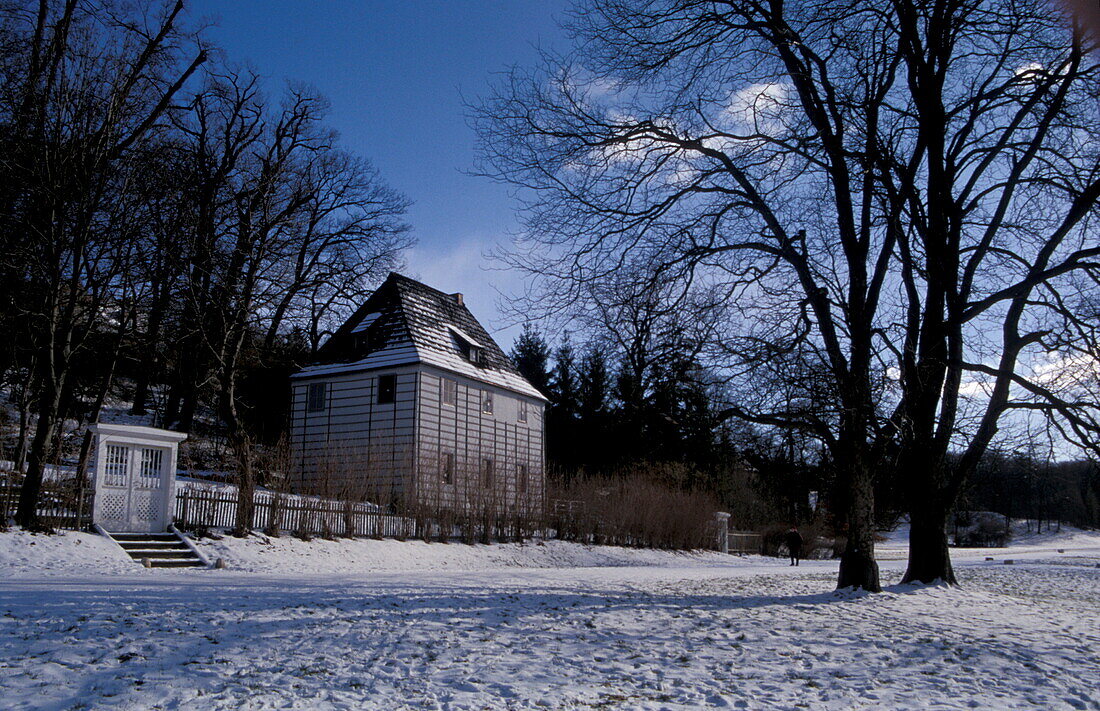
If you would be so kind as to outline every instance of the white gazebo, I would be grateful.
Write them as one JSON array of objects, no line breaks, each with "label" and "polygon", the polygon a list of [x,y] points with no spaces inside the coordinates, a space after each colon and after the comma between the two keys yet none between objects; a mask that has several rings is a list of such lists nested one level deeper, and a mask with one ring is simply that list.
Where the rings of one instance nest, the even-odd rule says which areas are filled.
[{"label": "white gazebo", "polygon": [[144,426],[100,423],[90,426],[97,439],[94,485],[93,523],[111,533],[153,533],[166,531],[172,522],[176,487],[176,468],[178,444],[187,438],[187,434]]}]

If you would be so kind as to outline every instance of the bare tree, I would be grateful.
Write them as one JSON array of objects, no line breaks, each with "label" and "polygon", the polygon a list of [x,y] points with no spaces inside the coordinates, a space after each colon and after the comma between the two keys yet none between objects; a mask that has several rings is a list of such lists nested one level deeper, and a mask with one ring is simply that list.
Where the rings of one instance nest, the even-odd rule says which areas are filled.
[{"label": "bare tree", "polygon": [[[1048,345],[1024,315],[1057,313],[1056,281],[1074,271],[1091,268],[1096,252],[1086,237],[1097,198],[1096,64],[1069,25],[1042,2],[819,3],[593,0],[579,4],[571,24],[579,47],[572,57],[547,57],[540,72],[514,71],[477,112],[487,174],[521,187],[529,238],[511,258],[538,276],[543,304],[566,309],[598,285],[625,273],[651,276],[638,282],[640,294],[659,286],[722,297],[724,327],[710,343],[738,396],[727,412],[750,422],[794,429],[823,442],[837,471],[848,532],[837,585],[880,589],[874,554],[874,476],[897,473],[915,494],[909,580],[953,579],[943,524],[969,468],[987,445],[1003,412],[1015,405],[1009,386],[1042,395],[1021,373],[1027,346]],[[993,388],[966,409],[967,373],[985,374]],[[1044,395],[1042,404],[1067,415],[1069,409]],[[803,396],[789,399],[790,384],[802,385]],[[947,454],[966,450],[956,466]]]},{"label": "bare tree", "polygon": [[189,41],[177,23],[183,4],[143,3],[129,10],[113,2],[68,2],[40,2],[34,9],[7,5],[0,16],[5,36],[20,40],[5,49],[0,110],[3,114],[3,182],[20,187],[5,194],[1,252],[25,284],[32,323],[37,424],[28,455],[29,466],[16,517],[25,526],[35,526],[37,501],[45,465],[58,433],[73,360],[113,300],[113,287],[125,264],[128,247],[120,242],[103,212],[128,180],[127,159],[161,122],[172,99],[207,55],[198,47],[187,61]]},{"label": "bare tree", "polygon": [[270,350],[278,334],[290,324],[307,334],[311,351],[315,353],[323,337],[330,334],[346,314],[358,306],[369,293],[370,286],[381,280],[397,261],[399,252],[410,244],[407,236],[408,226],[399,219],[408,208],[408,201],[384,184],[376,171],[368,162],[333,147],[322,150],[310,157],[303,169],[303,178],[308,198],[280,250],[284,267],[273,276],[279,283],[280,296],[274,302],[269,315],[264,344]]},{"label": "bare tree", "polygon": [[195,198],[190,204],[194,228],[185,241],[189,268],[184,288],[183,345],[178,360],[179,407],[169,415],[184,428],[190,427],[203,381],[210,382],[217,395],[217,411],[236,461],[242,505],[238,507],[238,532],[251,528],[254,441],[238,391],[239,377],[251,353],[267,350],[290,323],[317,333],[322,326],[350,310],[354,298],[394,264],[406,243],[406,227],[398,220],[407,205],[404,199],[382,184],[370,165],[335,148],[335,135],[321,124],[326,102],[306,87],[289,86],[280,105],[269,103],[255,74],[229,71],[209,78],[207,85],[193,100],[189,113],[178,118]]},{"label": "bare tree", "polygon": [[899,366],[900,399],[890,419],[900,445],[899,473],[908,486],[912,522],[909,566],[903,580],[955,582],[944,527],[962,487],[996,436],[1003,415],[1013,409],[1039,409],[1079,427],[1095,417],[1095,408],[1068,402],[1042,371],[1043,361],[1069,356],[1049,334],[1070,315],[1065,299],[1075,280],[1100,267],[1100,249],[1094,235],[1100,186],[1100,117],[1095,104],[1100,67],[1077,28],[1051,12],[1047,5],[987,3],[976,7],[948,2],[945,12],[917,12],[902,3],[897,7],[899,55],[904,63],[914,145],[907,151],[884,151],[880,180],[899,234],[897,257],[906,306],[903,318],[882,337]]},{"label": "bare tree", "polygon": [[[167,378],[172,382],[160,421],[190,431],[200,414],[215,433],[223,426],[248,500],[253,480],[254,421],[239,388],[242,372],[283,366],[304,348],[312,348],[399,259],[410,239],[402,217],[408,201],[385,186],[369,163],[338,148],[335,133],[323,125],[327,102],[308,88],[291,85],[276,102],[265,96],[257,76],[217,61],[194,86],[191,80],[208,56],[200,40],[180,28],[183,2],[45,1],[3,5],[0,16],[0,322],[23,335],[0,353],[0,378],[11,384],[22,405],[17,460],[30,462],[18,519],[31,526],[45,464],[60,453],[67,418],[81,423],[98,418],[118,371],[134,384],[133,414],[146,414],[151,393]],[[86,436],[79,467],[85,465],[90,442]],[[249,511],[243,506],[241,528],[247,527]]]}]

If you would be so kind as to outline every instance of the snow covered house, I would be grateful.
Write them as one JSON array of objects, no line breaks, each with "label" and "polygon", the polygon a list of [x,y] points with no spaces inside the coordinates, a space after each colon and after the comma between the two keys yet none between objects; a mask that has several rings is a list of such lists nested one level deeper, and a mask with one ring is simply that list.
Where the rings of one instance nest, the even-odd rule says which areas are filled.
[{"label": "snow covered house", "polygon": [[369,498],[374,501],[441,510],[522,513],[538,511],[544,498],[544,407],[546,400],[524,377],[466,307],[461,294],[448,294],[392,272],[383,284],[320,349],[317,361],[292,376],[291,445],[294,477],[301,492]]}]

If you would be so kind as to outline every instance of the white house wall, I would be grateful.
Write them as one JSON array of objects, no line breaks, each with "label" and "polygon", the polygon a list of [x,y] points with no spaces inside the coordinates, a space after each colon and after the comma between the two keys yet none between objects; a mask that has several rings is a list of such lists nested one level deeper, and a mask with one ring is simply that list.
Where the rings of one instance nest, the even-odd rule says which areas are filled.
[{"label": "white house wall", "polygon": [[[378,372],[342,374],[313,379],[292,380],[291,449],[296,483],[306,493],[367,496],[380,501],[404,496],[409,486],[415,445],[417,376],[415,366]],[[308,392],[310,383],[327,382],[327,406],[319,412],[308,412]],[[378,375],[396,374],[395,402],[391,404],[378,404]]]},{"label": "white house wall", "polygon": [[[539,511],[545,494],[543,437],[544,401],[430,366],[420,365],[390,370],[334,374],[321,378],[297,378],[292,381],[291,447],[297,487],[308,493],[364,495],[383,503],[389,496],[435,508],[467,510],[490,506],[496,511]],[[397,375],[395,403],[380,406],[377,401],[378,378],[389,373]],[[327,382],[327,403],[323,411],[307,412],[309,383]],[[456,381],[457,402],[455,406],[441,404],[441,379],[445,377]],[[446,484],[441,477],[441,454],[453,452],[455,461],[453,483]],[[483,487],[482,460],[493,460],[493,487]],[[494,393],[494,413],[482,412],[482,393],[487,390]],[[527,491],[522,493],[519,481],[520,464],[527,466]],[[520,401],[527,403],[527,423],[519,421]]]},{"label": "white house wall", "polygon": [[[431,507],[452,508],[460,510],[490,506],[497,511],[538,511],[546,489],[543,467],[543,429],[544,401],[434,368],[425,368],[419,375],[418,472],[418,499]],[[445,377],[456,382],[456,405],[442,403],[442,381]],[[453,453],[455,461],[453,483],[444,482],[441,463],[446,452]],[[493,461],[493,487],[483,487],[482,461],[487,458]],[[482,411],[482,393],[492,391],[494,398],[494,412],[488,415]],[[521,492],[519,482],[520,464],[527,466],[527,491]],[[519,421],[519,402],[527,402],[528,416],[526,423]]]}]

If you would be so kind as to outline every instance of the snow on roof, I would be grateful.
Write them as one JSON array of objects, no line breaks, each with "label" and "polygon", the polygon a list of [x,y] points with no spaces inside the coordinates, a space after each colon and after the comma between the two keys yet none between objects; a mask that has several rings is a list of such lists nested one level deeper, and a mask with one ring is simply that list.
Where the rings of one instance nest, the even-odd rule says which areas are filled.
[{"label": "snow on roof", "polygon": [[460,338],[465,341],[470,345],[476,347],[482,347],[482,345],[475,339],[470,336],[454,325],[448,324],[447,328]]},{"label": "snow on roof", "polygon": [[[465,306],[455,297],[398,274],[392,274],[363,305],[320,349],[318,362],[304,368],[293,377],[308,378],[421,363],[534,398],[547,399],[520,374],[513,363]],[[476,363],[471,362],[455,347],[454,335],[481,349]],[[368,345],[356,341],[354,334],[376,323],[377,336]]]},{"label": "snow on roof", "polygon": [[355,333],[363,331],[367,329],[381,316],[381,312],[373,312],[365,315],[363,318],[355,327],[351,329],[351,332]]},{"label": "snow on roof", "polygon": [[90,425],[88,429],[98,436],[128,439],[179,443],[187,439],[188,435],[184,433],[141,425],[98,422]]}]

